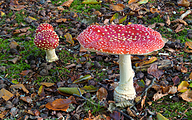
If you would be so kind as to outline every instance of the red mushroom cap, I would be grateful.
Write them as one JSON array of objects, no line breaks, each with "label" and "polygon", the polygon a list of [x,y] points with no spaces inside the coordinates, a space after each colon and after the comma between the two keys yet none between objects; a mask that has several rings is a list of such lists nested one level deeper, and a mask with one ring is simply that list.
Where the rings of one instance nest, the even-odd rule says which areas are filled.
[{"label": "red mushroom cap", "polygon": [[160,33],[150,28],[148,28],[142,25],[136,24],[130,24],[128,25],[108,25],[104,26],[92,25],[90,26],[81,33],[80,34],[77,38],[77,39],[84,48],[91,51],[96,51],[105,53],[116,54],[146,54],[156,50],[161,49],[164,45],[165,44],[162,38]]},{"label": "red mushroom cap", "polygon": [[37,34],[36,35],[34,40],[34,44],[38,47],[44,50],[54,49],[58,46],[59,42],[59,38],[55,31],[48,30],[44,30],[42,31]]},{"label": "red mushroom cap", "polygon": [[43,23],[39,25],[36,30],[36,34],[44,30],[49,30],[54,31],[54,30],[53,26],[47,23]]}]

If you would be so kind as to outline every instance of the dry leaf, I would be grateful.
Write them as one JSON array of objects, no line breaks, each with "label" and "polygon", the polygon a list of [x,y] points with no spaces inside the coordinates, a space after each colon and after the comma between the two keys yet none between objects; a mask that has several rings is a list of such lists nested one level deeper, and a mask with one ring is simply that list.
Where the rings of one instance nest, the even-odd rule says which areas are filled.
[{"label": "dry leaf", "polygon": [[135,111],[134,113],[128,106],[127,111],[127,112],[130,116],[135,117],[136,117]]},{"label": "dry leaf", "polygon": [[20,97],[21,100],[30,104],[32,103],[32,98],[28,96],[26,97]]},{"label": "dry leaf", "polygon": [[97,94],[96,92],[97,97],[100,101],[107,98],[108,93],[106,89],[102,87],[97,91]]},{"label": "dry leaf", "polygon": [[192,81],[192,71],[189,76],[189,80],[190,78]]},{"label": "dry leaf", "polygon": [[145,104],[146,97],[145,95],[141,101],[141,108],[142,110]]},{"label": "dry leaf", "polygon": [[65,2],[60,6],[63,6],[70,7],[71,3],[72,5],[73,0],[69,0]]},{"label": "dry leaf", "polygon": [[160,13],[160,10],[159,12],[157,8],[150,8],[150,12],[154,14],[155,12]]},{"label": "dry leaf", "polygon": [[25,70],[20,73],[22,76],[25,76],[29,73],[34,71],[31,70]]},{"label": "dry leaf", "polygon": [[65,10],[62,6],[58,6],[57,9],[61,11]]},{"label": "dry leaf", "polygon": [[103,14],[99,11],[94,11],[93,14],[96,15],[101,16]]},{"label": "dry leaf", "polygon": [[7,61],[9,61],[15,64],[15,63],[21,59],[21,56],[17,56],[14,58]]},{"label": "dry leaf", "polygon": [[110,9],[114,11],[121,11],[126,7],[122,4],[118,4],[116,5],[110,5]]},{"label": "dry leaf", "polygon": [[54,85],[55,85],[55,83],[43,82],[39,84],[43,85],[47,87],[50,87]]},{"label": "dry leaf", "polygon": [[183,73],[187,73],[188,71],[188,69],[184,66],[181,67],[181,72]]},{"label": "dry leaf", "polygon": [[192,42],[191,41],[187,41],[186,43],[185,41],[184,51],[188,53],[192,53],[192,50],[188,50],[187,48],[192,49]]},{"label": "dry leaf", "polygon": [[188,102],[192,102],[192,91],[188,89],[188,90],[181,94],[180,97],[182,97],[182,99]]},{"label": "dry leaf", "polygon": [[65,37],[67,42],[71,44],[72,44],[72,47],[74,45],[74,41],[70,33],[66,33],[64,36]]},{"label": "dry leaf", "polygon": [[158,60],[158,58],[156,57],[151,57],[148,61],[144,61],[138,64],[139,65],[135,67],[137,67],[143,65],[150,64]]},{"label": "dry leaf", "polygon": [[10,98],[14,96],[12,93],[5,89],[3,87],[0,91],[0,98],[2,98],[6,101],[8,101]]},{"label": "dry leaf", "polygon": [[45,87],[46,86],[42,85],[39,87],[38,94],[40,97],[44,97],[45,95],[44,89]]},{"label": "dry leaf", "polygon": [[87,52],[87,51],[84,47],[80,46],[80,52]]},{"label": "dry leaf", "polygon": [[65,18],[61,18],[56,20],[57,23],[66,22],[68,20]]},{"label": "dry leaf", "polygon": [[177,87],[175,86],[169,86],[169,89],[168,94],[175,94],[177,91]]},{"label": "dry leaf", "polygon": [[23,84],[18,84],[14,85],[11,85],[10,88],[15,89],[22,89],[24,92],[29,93],[29,92],[25,87]]},{"label": "dry leaf", "polygon": [[129,0],[128,3],[129,4],[139,1],[137,0]]},{"label": "dry leaf", "polygon": [[17,29],[12,33],[14,34],[23,33],[27,32],[28,29],[30,29],[30,27],[24,27],[26,28]]},{"label": "dry leaf", "polygon": [[148,73],[152,75],[158,79],[165,73],[163,71],[158,69],[156,64],[151,64],[149,68],[147,70]]},{"label": "dry leaf", "polygon": [[18,43],[14,41],[11,41],[9,45],[10,48],[12,49],[16,49],[18,45]]},{"label": "dry leaf", "polygon": [[188,88],[186,88],[190,85],[189,84],[187,81],[182,81],[179,85],[177,90],[180,92],[184,92],[188,90]]},{"label": "dry leaf", "polygon": [[185,43],[189,48],[190,49],[192,49],[192,41],[188,41]]},{"label": "dry leaf", "polygon": [[133,11],[139,11],[140,9],[139,5],[136,3],[132,3],[134,4],[129,5],[129,8]]},{"label": "dry leaf", "polygon": [[181,0],[176,3],[180,6],[187,7],[191,6],[190,5],[190,2],[187,0]]},{"label": "dry leaf", "polygon": [[183,24],[179,24],[175,30],[176,34],[177,33],[181,31],[185,29],[181,27],[184,25]]},{"label": "dry leaf", "polygon": [[172,80],[175,86],[176,85],[180,83],[180,78],[178,76],[174,76],[176,77],[172,78]]},{"label": "dry leaf", "polygon": [[188,25],[187,22],[183,21],[185,20],[180,19],[176,19],[176,20],[171,21],[171,23],[181,23],[185,25],[186,27]]},{"label": "dry leaf", "polygon": [[47,103],[45,106],[47,108],[53,110],[58,110],[59,112],[59,110],[63,111],[67,111],[68,107],[69,109],[69,104],[75,103],[76,105],[77,103],[74,97],[72,96],[68,97],[70,98],[64,99],[56,99],[55,101]]},{"label": "dry leaf", "polygon": [[167,93],[163,94],[162,91],[163,90],[159,90],[158,92],[154,94],[153,99],[155,101],[169,94]]}]

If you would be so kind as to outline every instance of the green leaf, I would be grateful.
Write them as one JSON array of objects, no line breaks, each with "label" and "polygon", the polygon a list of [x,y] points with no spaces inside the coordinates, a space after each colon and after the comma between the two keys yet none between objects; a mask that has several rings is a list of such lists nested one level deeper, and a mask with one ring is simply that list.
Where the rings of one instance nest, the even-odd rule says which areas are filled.
[{"label": "green leaf", "polygon": [[103,1],[99,1],[99,2],[96,0],[85,0],[81,3],[86,4],[98,4],[102,2]]},{"label": "green leaf", "polygon": [[126,16],[120,19],[119,20],[119,24],[123,23],[127,18],[127,14]]},{"label": "green leaf", "polygon": [[81,89],[86,91],[87,92],[95,92],[99,89],[98,88],[91,85],[89,86],[85,86],[82,88]]},{"label": "green leaf", "polygon": [[157,120],[170,120],[168,119],[161,114],[157,112]]},{"label": "green leaf", "polygon": [[145,4],[149,1],[147,0],[141,0],[137,3],[141,4]]},{"label": "green leaf", "polygon": [[115,13],[110,20],[110,23],[114,20],[118,18],[119,16],[119,14],[117,13]]},{"label": "green leaf", "polygon": [[74,81],[73,83],[82,83],[86,82],[93,77],[90,76],[92,75],[86,75],[84,76],[79,78]]},{"label": "green leaf", "polygon": [[[79,88],[79,90],[78,89],[77,87],[59,87],[58,89],[60,92],[73,95],[74,94],[80,95],[80,93],[81,92],[82,95],[83,93],[84,95],[85,91]],[[80,92],[79,91],[80,90]]]},{"label": "green leaf", "polygon": [[137,84],[141,87],[145,87],[145,83],[143,79],[137,82]]},{"label": "green leaf", "polygon": [[189,87],[192,87],[192,83],[190,83]]}]

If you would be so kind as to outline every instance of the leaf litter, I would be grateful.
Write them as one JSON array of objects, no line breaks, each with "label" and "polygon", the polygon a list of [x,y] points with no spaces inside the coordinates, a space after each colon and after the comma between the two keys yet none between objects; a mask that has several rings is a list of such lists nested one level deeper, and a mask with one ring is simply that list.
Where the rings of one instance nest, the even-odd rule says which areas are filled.
[{"label": "leaf litter", "polygon": [[[5,1],[0,1],[1,20],[0,39],[8,42],[7,49],[0,49],[3,56],[0,60],[3,64],[0,67],[6,67],[2,70],[0,80],[1,84],[0,99],[2,100],[1,104],[0,115],[1,119],[7,118],[11,119],[18,115],[17,119],[23,118],[37,119],[57,118],[84,119],[121,119],[125,118],[134,119],[146,119],[152,117],[154,119],[172,119],[169,115],[165,118],[166,114],[159,110],[155,115],[151,111],[157,110],[149,102],[157,104],[162,101],[177,101],[173,98],[179,99],[184,105],[191,101],[191,81],[192,77],[191,62],[191,41],[189,41],[192,32],[190,32],[191,26],[191,10],[186,7],[191,7],[191,3],[187,0],[183,0],[176,2],[165,1],[131,0],[127,2],[86,0],[82,1],[75,6],[72,5],[77,4],[76,0],[61,1],[57,3],[50,1],[37,1],[31,0],[27,2],[18,0],[11,0],[10,3]],[[168,40],[163,50],[145,56],[146,60],[139,56],[133,56],[133,69],[136,69],[136,74],[134,79],[137,92],[137,96],[134,104],[127,102],[116,104],[113,100],[113,91],[119,79],[118,66],[118,57],[114,55],[97,54],[93,54],[82,48],[79,50],[80,46],[76,39],[77,35],[89,25],[88,23],[100,25],[117,24],[143,24],[161,32],[164,37]],[[36,27],[43,22],[51,23],[55,27],[60,39],[60,44],[56,51],[59,56],[60,60],[53,63],[46,63],[45,58],[40,49],[34,49],[31,53],[23,43],[27,42],[32,45],[33,36]],[[10,73],[11,67],[4,64],[17,65],[21,63],[27,63],[28,67],[16,73]],[[175,40],[176,37],[184,34],[188,35],[185,40]],[[78,5],[82,5],[81,13],[76,10]],[[96,10],[95,8],[89,9],[93,5],[98,5],[101,7]],[[153,17],[163,21],[154,20],[154,22],[150,21]],[[109,111],[107,110],[110,104],[114,107]],[[95,17],[90,18],[91,12],[94,12]],[[190,119],[185,113],[181,116]],[[82,22],[85,17],[87,22],[85,23]],[[12,102],[12,107],[7,103]],[[169,13],[166,17],[163,13]],[[23,107],[27,110],[21,111]],[[155,82],[152,77],[156,78]],[[11,38],[15,38],[13,42]],[[10,82],[15,80],[18,82]],[[168,95],[169,99],[165,99]],[[186,109],[191,112],[189,108]]]}]

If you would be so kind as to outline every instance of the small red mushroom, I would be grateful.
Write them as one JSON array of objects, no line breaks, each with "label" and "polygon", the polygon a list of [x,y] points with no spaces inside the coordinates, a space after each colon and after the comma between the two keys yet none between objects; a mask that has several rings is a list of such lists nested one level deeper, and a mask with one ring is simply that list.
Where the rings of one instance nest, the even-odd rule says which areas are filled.
[{"label": "small red mushroom", "polygon": [[59,38],[55,31],[49,30],[42,30],[42,31],[36,34],[34,41],[34,43],[37,47],[46,51],[46,61],[48,62],[52,62],[58,60],[58,58],[55,52],[55,48],[59,45]]},{"label": "small red mushroom", "polygon": [[119,57],[120,79],[119,85],[115,88],[114,93],[114,100],[118,102],[126,100],[133,100],[135,97],[136,93],[133,84],[134,71],[132,69],[131,58],[131,54],[138,55],[148,54],[149,53],[159,49],[163,48],[164,44],[165,44],[162,38],[160,33],[150,28],[148,28],[142,25],[136,24],[130,24],[128,25],[108,25],[104,26],[92,25],[90,26],[81,33],[78,35],[77,39],[82,46],[89,51],[106,53],[111,54],[116,54],[120,55]]},{"label": "small red mushroom", "polygon": [[47,23],[43,23],[39,25],[36,30],[36,34],[37,34],[42,31],[45,30],[49,30],[54,31],[54,30],[53,26]]}]

